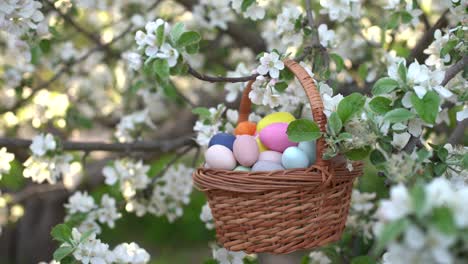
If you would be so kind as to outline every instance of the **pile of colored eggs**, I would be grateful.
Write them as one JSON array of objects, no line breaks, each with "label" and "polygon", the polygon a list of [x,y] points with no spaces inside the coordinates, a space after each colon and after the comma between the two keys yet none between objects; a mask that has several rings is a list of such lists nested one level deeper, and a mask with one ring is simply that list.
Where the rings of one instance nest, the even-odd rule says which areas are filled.
[{"label": "pile of colored eggs", "polygon": [[219,133],[212,137],[209,143],[209,147],[205,153],[206,168],[241,171],[267,171],[300,168],[306,168],[315,162],[316,154],[316,150],[315,141],[302,142],[296,143],[289,140],[286,132],[289,123],[295,120],[294,116],[286,112],[278,112],[266,116],[256,124],[252,122],[247,121],[239,123],[234,132],[235,135],[224,133]]}]

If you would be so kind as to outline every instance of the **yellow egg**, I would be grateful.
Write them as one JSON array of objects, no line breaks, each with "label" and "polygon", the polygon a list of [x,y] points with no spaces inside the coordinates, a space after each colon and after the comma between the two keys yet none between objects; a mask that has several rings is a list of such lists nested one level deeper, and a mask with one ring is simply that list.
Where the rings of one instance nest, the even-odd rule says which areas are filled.
[{"label": "yellow egg", "polygon": [[278,122],[285,123],[289,123],[295,120],[295,117],[291,114],[287,112],[275,112],[277,113],[273,113],[266,116],[258,122],[257,127],[257,133],[260,133],[262,129],[269,125],[273,123],[280,123]]},{"label": "yellow egg", "polygon": [[256,140],[259,150],[259,152],[267,151],[268,149],[267,147],[263,145],[258,136],[257,135]]}]

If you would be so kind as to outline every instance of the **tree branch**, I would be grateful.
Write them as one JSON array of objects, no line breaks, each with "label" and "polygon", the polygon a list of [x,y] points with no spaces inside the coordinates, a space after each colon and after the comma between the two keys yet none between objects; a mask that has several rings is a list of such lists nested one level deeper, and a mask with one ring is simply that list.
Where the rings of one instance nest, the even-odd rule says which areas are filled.
[{"label": "tree branch", "polygon": [[239,77],[229,77],[217,76],[219,77],[205,75],[198,72],[190,66],[189,67],[187,72],[196,78],[205,81],[213,83],[216,82],[230,82],[234,83],[239,82],[246,82],[251,80],[255,80],[258,75],[259,77],[259,74],[253,74],[249,76]]},{"label": "tree branch", "polygon": [[410,55],[406,61],[411,62],[415,59],[419,61],[420,62],[424,61],[426,59],[427,55],[424,54],[424,50],[430,45],[433,40],[434,36],[434,32],[438,29],[442,28],[446,26],[448,22],[447,23],[446,15],[449,11],[447,10],[443,12],[443,13],[436,23],[428,30],[427,30],[418,42],[411,52]]},{"label": "tree branch", "polygon": [[[63,150],[70,151],[83,151],[88,152],[97,151],[120,152],[142,151],[149,152],[155,152],[162,151],[166,152],[186,145],[193,146],[196,144],[193,140],[191,134],[190,136],[186,136],[175,139],[162,139],[151,141],[138,141],[130,143],[118,143],[96,142],[88,141],[90,142],[80,141],[61,141],[60,144]],[[29,148],[32,142],[31,140],[15,138],[0,138],[0,146],[9,148],[7,149]]]},{"label": "tree branch", "polygon": [[468,57],[466,54],[462,59],[455,64],[448,68],[445,73],[445,77],[441,84],[443,86],[447,85],[448,82],[456,76],[459,72],[463,70],[468,63]]}]

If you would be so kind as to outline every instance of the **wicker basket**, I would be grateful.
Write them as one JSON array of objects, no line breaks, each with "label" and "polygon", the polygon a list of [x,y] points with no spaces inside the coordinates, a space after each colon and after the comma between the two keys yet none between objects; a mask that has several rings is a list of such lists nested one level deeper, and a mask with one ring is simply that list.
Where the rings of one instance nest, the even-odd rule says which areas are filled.
[{"label": "wicker basket", "polygon": [[[317,159],[315,164],[309,168],[276,171],[252,172],[231,171],[199,168],[193,173],[193,179],[196,187],[207,195],[209,205],[213,215],[218,243],[230,251],[243,251],[249,253],[258,253],[265,252],[277,254],[283,254],[303,249],[309,249],[327,244],[339,240],[344,229],[348,212],[354,179],[362,174],[362,163],[355,163],[353,171],[349,172],[343,163],[339,164],[322,159],[322,155],[325,145],[324,139],[317,139]],[[285,66],[292,71],[303,87],[309,99],[314,119],[320,127],[325,132],[326,118],[323,113],[323,104],[319,93],[311,77],[300,65],[291,60],[284,60]],[[238,123],[247,120],[252,105],[248,96],[253,81],[250,80],[242,96]]]}]

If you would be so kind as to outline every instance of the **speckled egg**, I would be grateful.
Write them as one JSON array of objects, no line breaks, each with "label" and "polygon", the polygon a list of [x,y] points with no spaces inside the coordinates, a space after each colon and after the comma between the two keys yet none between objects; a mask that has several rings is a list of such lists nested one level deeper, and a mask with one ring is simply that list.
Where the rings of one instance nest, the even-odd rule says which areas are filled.
[{"label": "speckled egg", "polygon": [[235,136],[227,133],[218,133],[211,138],[208,146],[210,147],[214,145],[220,145],[224,146],[228,148],[232,151],[233,149],[233,144],[236,138]]},{"label": "speckled egg", "polygon": [[273,113],[266,116],[258,122],[257,127],[257,133],[259,133],[266,127],[271,124],[280,122],[289,124],[291,122],[295,120],[295,117],[291,114],[287,112],[275,112],[277,113]]},{"label": "speckled egg", "polygon": [[275,123],[269,125],[263,129],[260,133],[260,140],[268,149],[273,150],[279,152],[283,152],[287,148],[293,146],[297,146],[298,143],[290,141],[286,132],[288,127],[288,123]]},{"label": "speckled egg", "polygon": [[274,162],[266,161],[257,161],[252,168],[252,170],[253,172],[258,171],[269,171],[280,170],[284,170],[283,166],[280,164]]},{"label": "speckled egg", "polygon": [[228,148],[222,145],[214,145],[210,147],[209,147],[205,153],[205,160],[210,169],[214,169],[233,170],[236,166],[236,161],[234,157],[233,152]]},{"label": "speckled egg", "polygon": [[282,153],[268,150],[268,151],[261,152],[258,159],[260,161],[265,161],[274,162],[280,164],[281,164],[282,160]]},{"label": "speckled egg", "polygon": [[256,142],[255,137],[248,135],[239,135],[234,142],[233,149],[234,155],[237,161],[243,166],[249,167],[253,165],[258,159],[259,153],[259,149]]},{"label": "speckled egg", "polygon": [[251,171],[251,168],[243,166],[238,166],[233,170],[236,171],[244,171],[248,172]]},{"label": "speckled egg", "polygon": [[259,149],[260,152],[263,152],[268,150],[269,149],[265,146],[263,144],[260,140],[259,136],[257,134],[256,139],[257,145]]},{"label": "speckled egg", "polygon": [[316,160],[316,142],[315,140],[313,141],[307,141],[301,142],[298,144],[298,148],[305,152],[309,160],[310,165],[311,164],[314,164]]},{"label": "speckled egg", "polygon": [[305,168],[309,166],[309,161],[306,153],[297,147],[289,147],[283,152],[282,159],[282,165],[287,169],[301,168]]}]

